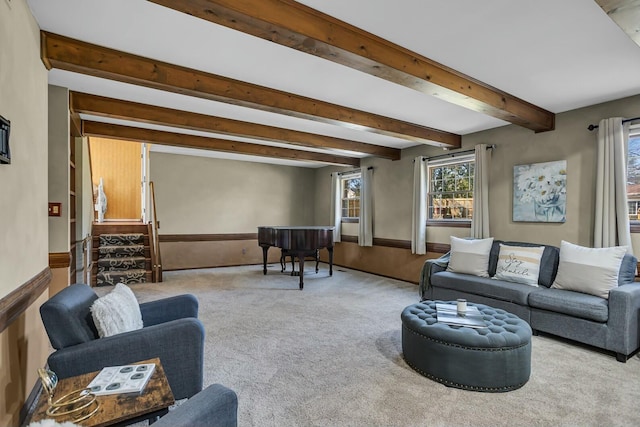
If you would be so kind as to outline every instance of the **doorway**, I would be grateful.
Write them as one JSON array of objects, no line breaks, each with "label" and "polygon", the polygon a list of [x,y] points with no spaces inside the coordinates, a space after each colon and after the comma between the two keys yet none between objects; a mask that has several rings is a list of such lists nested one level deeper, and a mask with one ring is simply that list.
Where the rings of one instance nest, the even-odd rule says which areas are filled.
[{"label": "doorway", "polygon": [[106,196],[107,206],[104,217],[105,221],[123,221],[140,222],[144,220],[143,186],[147,168],[142,166],[146,161],[144,144],[128,141],[95,137],[90,137],[89,141],[91,157],[92,183],[95,195],[102,178],[103,188]]}]

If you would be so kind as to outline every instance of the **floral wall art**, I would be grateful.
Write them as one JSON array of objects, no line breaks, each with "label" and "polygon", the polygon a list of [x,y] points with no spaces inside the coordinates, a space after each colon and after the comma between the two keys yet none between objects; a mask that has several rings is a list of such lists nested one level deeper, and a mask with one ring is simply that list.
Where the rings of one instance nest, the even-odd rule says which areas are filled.
[{"label": "floral wall art", "polygon": [[566,160],[514,166],[514,178],[513,221],[540,222],[566,222]]}]

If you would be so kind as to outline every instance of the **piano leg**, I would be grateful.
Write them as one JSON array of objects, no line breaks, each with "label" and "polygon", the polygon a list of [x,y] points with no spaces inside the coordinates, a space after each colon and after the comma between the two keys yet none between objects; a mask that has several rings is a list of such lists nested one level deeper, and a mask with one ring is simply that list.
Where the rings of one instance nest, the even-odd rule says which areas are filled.
[{"label": "piano leg", "polygon": [[329,255],[330,277],[331,275],[332,277],[333,267],[333,246],[329,247],[327,247],[327,248]]},{"label": "piano leg", "polygon": [[303,283],[304,271],[305,257],[305,253],[303,252],[299,252],[297,253],[299,264],[299,274],[300,278],[299,285],[299,289],[302,290],[304,285]]},{"label": "piano leg", "polygon": [[269,247],[268,245],[261,245],[263,252],[263,275],[266,275],[267,273],[267,254]]},{"label": "piano leg", "polygon": [[316,274],[318,273],[319,269],[319,249],[316,249],[315,254],[315,259],[316,263],[315,270]]},{"label": "piano leg", "polygon": [[280,260],[281,268],[281,273],[282,273],[287,270],[286,269],[287,256],[289,256],[289,254],[287,250],[283,249],[281,249],[281,256]]}]

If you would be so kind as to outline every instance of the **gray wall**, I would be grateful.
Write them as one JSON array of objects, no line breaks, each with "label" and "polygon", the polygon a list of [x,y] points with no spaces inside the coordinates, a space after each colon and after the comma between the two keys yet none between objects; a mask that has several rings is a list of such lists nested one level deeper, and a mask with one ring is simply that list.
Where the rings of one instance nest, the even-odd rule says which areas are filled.
[{"label": "gray wall", "polygon": [[160,234],[197,234],[256,233],[258,225],[308,225],[314,222],[314,173],[313,169],[198,157],[150,152],[150,177],[155,187]]},{"label": "gray wall", "polygon": [[0,5],[0,115],[11,121],[10,141],[12,160],[11,165],[0,165],[0,280],[0,297],[4,296],[42,271],[48,264],[47,179],[47,72],[40,59],[39,29],[25,1],[13,1],[10,7],[4,0]]},{"label": "gray wall", "polygon": [[[640,116],[640,95],[606,103],[556,115],[556,131],[537,133],[512,125],[463,136],[461,149],[471,149],[478,143],[496,144],[497,148],[493,151],[490,178],[490,233],[498,239],[519,240],[558,245],[562,239],[587,246],[592,244],[595,179],[594,173],[595,165],[596,133],[587,130],[587,126],[604,118],[616,116],[635,117]],[[413,174],[413,158],[421,155],[430,156],[443,154],[442,149],[428,146],[418,146],[403,150],[401,160],[366,159],[362,163],[363,167],[374,166],[373,196],[374,200],[374,236],[380,238],[410,240]],[[517,165],[559,160],[567,159],[567,221],[561,224],[525,223],[513,222],[511,215],[513,191],[513,167]],[[316,222],[327,222],[329,217],[330,172],[341,169],[332,166],[316,170]],[[468,229],[440,227],[428,227],[426,240],[437,243],[449,243],[449,235],[465,236],[470,234]]]},{"label": "gray wall", "polygon": [[69,201],[69,167],[70,151],[69,108],[68,101],[69,97],[67,88],[50,85],[48,91],[48,115],[49,119],[48,132],[49,147],[48,160],[48,191],[49,201],[62,203],[60,217],[49,217],[49,253],[69,252],[70,247],[69,220],[70,216]]}]

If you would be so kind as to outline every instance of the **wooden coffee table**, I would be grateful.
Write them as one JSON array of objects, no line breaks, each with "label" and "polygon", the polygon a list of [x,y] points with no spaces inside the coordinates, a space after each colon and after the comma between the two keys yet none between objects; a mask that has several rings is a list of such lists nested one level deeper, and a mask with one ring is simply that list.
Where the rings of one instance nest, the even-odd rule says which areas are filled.
[{"label": "wooden coffee table", "polygon": [[[163,368],[158,358],[138,362],[134,364],[156,364],[155,371],[141,394],[118,394],[97,396],[100,407],[94,415],[78,424],[84,426],[112,426],[120,424],[129,424],[146,419],[152,420],[167,413],[168,407],[176,402],[165,375]],[[54,399],[58,396],[62,396],[75,390],[86,387],[97,375],[99,371],[60,380],[56,388]],[[45,414],[48,407],[46,391],[43,391],[40,395],[34,412],[29,422],[39,421],[50,417]],[[72,421],[66,415],[54,418],[59,422]]]}]

